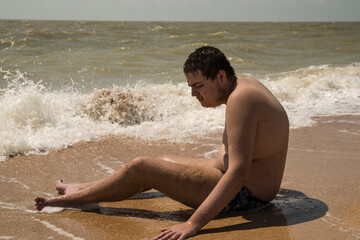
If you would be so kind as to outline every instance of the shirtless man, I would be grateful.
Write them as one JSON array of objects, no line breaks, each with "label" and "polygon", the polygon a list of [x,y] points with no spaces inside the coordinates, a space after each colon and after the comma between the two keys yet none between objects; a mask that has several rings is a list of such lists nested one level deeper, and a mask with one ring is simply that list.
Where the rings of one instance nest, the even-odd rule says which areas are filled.
[{"label": "shirtless man", "polygon": [[156,189],[171,198],[196,209],[187,222],[183,223],[161,230],[161,234],[153,239],[183,239],[196,235],[199,230],[221,212],[236,211],[244,211],[263,208],[275,197],[279,189],[283,174],[288,146],[289,124],[286,112],[278,101],[267,88],[255,79],[243,77],[237,77],[227,58],[218,48],[207,46],[198,49],[190,55],[184,65],[184,71],[192,96],[196,97],[203,107],[215,107],[226,103],[226,124],[223,136],[223,144],[219,151],[217,159],[193,159],[174,156],[148,157],[143,156],[134,159],[123,168],[111,175],[95,182],[80,184],[64,184],[61,180],[57,182],[56,188],[62,196],[48,199],[40,197],[35,197],[35,206],[40,211],[46,206],[68,206],[85,203],[123,200],[147,189]]}]

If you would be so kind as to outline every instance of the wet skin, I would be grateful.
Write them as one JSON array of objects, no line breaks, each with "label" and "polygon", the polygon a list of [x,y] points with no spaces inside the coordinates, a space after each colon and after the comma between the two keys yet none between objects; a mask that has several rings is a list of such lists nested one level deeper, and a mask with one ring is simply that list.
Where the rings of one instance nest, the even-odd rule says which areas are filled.
[{"label": "wet skin", "polygon": [[[188,84],[191,88],[192,96],[196,97],[203,107],[215,107],[226,103],[226,123],[223,138],[223,144],[220,148],[217,159],[196,159],[173,156],[150,157],[146,156],[136,158],[123,168],[108,177],[89,183],[67,185],[62,182],[57,182],[57,190],[64,196],[48,199],[40,197],[35,197],[35,205],[38,210],[42,210],[46,206],[70,206],[76,204],[107,201],[118,201],[126,199],[144,190],[153,188],[184,204],[197,209],[187,222],[165,229],[154,239],[184,239],[197,233],[201,228],[218,214],[245,184],[257,197],[265,201],[270,201],[275,197],[279,189],[284,169],[287,150],[289,127],[287,115],[279,102],[261,83],[254,79],[239,77],[234,80],[229,80],[224,71],[220,70],[215,79],[207,79],[200,71],[186,75]],[[226,172],[223,176],[221,172]]]}]

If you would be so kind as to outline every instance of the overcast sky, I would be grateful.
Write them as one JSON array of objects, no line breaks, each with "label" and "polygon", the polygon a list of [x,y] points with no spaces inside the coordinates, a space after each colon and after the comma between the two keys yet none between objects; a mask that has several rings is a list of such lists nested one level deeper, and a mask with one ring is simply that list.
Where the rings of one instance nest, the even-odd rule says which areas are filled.
[{"label": "overcast sky", "polygon": [[139,21],[360,21],[360,0],[0,0],[0,19],[35,19],[58,20],[116,20]]}]

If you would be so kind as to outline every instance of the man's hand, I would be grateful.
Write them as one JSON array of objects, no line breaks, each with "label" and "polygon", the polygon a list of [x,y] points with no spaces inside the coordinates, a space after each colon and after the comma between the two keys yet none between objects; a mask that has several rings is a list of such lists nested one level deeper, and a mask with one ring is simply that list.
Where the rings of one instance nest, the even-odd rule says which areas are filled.
[{"label": "man's hand", "polygon": [[167,228],[161,230],[162,233],[158,236],[154,238],[154,240],[163,239],[169,239],[173,240],[177,239],[181,240],[196,235],[198,231],[194,224],[190,222],[186,222],[184,223]]}]

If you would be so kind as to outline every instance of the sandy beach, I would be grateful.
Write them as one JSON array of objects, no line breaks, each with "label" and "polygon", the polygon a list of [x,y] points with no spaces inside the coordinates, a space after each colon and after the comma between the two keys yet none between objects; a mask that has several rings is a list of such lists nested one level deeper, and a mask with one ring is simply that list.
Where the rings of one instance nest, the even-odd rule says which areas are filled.
[{"label": "sandy beach", "polygon": [[[102,140],[80,143],[61,151],[52,152],[46,155],[15,156],[0,163],[0,186],[1,190],[0,205],[0,239],[150,239],[159,233],[160,229],[186,220],[192,214],[193,210],[162,195],[155,191],[146,192],[126,201],[100,204],[100,209],[91,211],[68,210],[58,211],[51,209],[44,212],[36,212],[32,202],[35,195],[50,196],[56,194],[54,186],[57,179],[63,179],[67,183],[75,183],[92,181],[105,176],[120,168],[134,157],[141,155],[151,155],[174,154],[188,156],[201,156],[212,151],[213,147],[199,147],[194,144],[179,144],[164,142],[147,142],[136,139],[126,139],[119,137],[111,137]],[[194,239],[360,239],[360,116],[316,117],[317,124],[310,127],[291,130],[287,163],[281,188],[277,197],[269,207],[258,213],[220,215],[203,228]],[[220,144],[220,140],[211,144]]]}]

